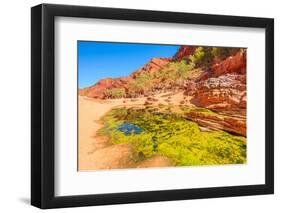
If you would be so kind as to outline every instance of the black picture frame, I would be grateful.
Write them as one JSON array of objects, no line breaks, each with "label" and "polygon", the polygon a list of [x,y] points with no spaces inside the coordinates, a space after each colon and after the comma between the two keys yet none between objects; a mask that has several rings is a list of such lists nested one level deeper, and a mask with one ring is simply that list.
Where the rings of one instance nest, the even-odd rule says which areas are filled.
[{"label": "black picture frame", "polygon": [[[216,198],[220,197],[270,194],[274,193],[274,20],[269,18],[264,18],[233,16],[155,11],[107,8],[97,7],[74,6],[46,4],[42,4],[31,8],[31,204],[42,209],[51,208],[70,207],[113,204],[163,201],[176,200],[206,198]],[[54,62],[55,58],[54,49],[54,21],[57,16],[70,17],[93,18],[120,20],[128,20],[137,21],[191,24],[261,28],[265,29],[266,35],[265,62],[266,108],[265,112],[266,116],[266,120],[265,153],[265,184],[257,185],[235,186],[215,187],[211,188],[185,189],[121,193],[105,194],[63,196],[55,197],[54,192],[55,187],[54,152],[55,148],[54,144],[55,126],[55,107]]]}]

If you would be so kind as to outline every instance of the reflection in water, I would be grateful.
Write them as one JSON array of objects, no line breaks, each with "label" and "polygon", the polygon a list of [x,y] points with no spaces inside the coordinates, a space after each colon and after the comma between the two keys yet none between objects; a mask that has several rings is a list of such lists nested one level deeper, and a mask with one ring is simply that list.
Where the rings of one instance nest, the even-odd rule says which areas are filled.
[{"label": "reflection in water", "polygon": [[118,127],[117,130],[121,131],[122,132],[126,135],[136,134],[140,134],[143,131],[142,128],[138,127],[138,126],[131,123],[124,123]]}]

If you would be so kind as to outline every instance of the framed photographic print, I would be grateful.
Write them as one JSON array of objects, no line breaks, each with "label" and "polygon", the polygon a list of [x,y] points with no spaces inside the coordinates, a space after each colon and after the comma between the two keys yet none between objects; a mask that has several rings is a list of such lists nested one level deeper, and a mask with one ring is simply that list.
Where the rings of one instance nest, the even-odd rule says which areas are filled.
[{"label": "framed photographic print", "polygon": [[274,154],[273,150],[274,132],[274,20],[267,18],[261,18],[137,10],[43,4],[31,8],[31,29],[32,49],[31,77],[32,87],[31,194],[31,204],[41,208],[51,208],[145,202],[267,194],[272,194],[274,190]]}]

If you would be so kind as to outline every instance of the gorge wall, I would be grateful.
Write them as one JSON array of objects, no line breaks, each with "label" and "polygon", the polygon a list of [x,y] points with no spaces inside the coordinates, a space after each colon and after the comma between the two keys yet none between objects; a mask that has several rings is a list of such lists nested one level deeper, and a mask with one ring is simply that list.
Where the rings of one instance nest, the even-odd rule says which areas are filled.
[{"label": "gorge wall", "polygon": [[[217,113],[223,113],[222,115],[216,114],[208,114],[201,112],[194,112],[186,113],[186,118],[195,121],[201,125],[216,130],[224,130],[236,134],[246,136],[246,107],[247,101],[246,66],[247,62],[246,49],[240,48],[207,48],[203,50],[193,46],[181,46],[176,54],[170,58],[153,58],[146,64],[128,76],[117,78],[108,78],[100,80],[99,82],[92,86],[79,90],[79,94],[85,96],[92,98],[104,99],[117,98],[128,98],[147,97],[151,98],[153,95],[169,91],[173,92],[178,91],[182,91],[185,97],[189,97],[190,103],[197,107],[205,108]],[[203,51],[205,58],[201,57]],[[210,53],[215,54],[210,57]]]},{"label": "gorge wall", "polygon": [[[169,77],[157,77],[149,79],[151,85],[150,89],[139,90],[134,92],[134,96],[142,96],[146,93],[150,94],[156,91],[179,89],[183,90],[185,95],[192,96],[191,103],[197,106],[213,109],[234,109],[239,108],[246,109],[246,49],[239,49],[235,54],[229,56],[223,60],[214,60],[214,62],[210,64],[208,69],[201,71],[201,73],[185,80],[179,85],[176,80],[172,81],[167,78]],[[108,78],[100,80],[99,82],[92,86],[79,90],[79,94],[94,98],[104,99],[109,98],[107,91],[111,91],[113,89],[122,89],[123,93],[121,96],[126,97],[132,97],[132,90],[131,85],[139,76],[152,75],[157,75],[157,71],[160,75],[163,69],[172,62],[186,60],[195,52],[196,47],[192,46],[182,46],[172,58],[153,58],[145,65],[129,75],[129,76],[117,78]]]}]

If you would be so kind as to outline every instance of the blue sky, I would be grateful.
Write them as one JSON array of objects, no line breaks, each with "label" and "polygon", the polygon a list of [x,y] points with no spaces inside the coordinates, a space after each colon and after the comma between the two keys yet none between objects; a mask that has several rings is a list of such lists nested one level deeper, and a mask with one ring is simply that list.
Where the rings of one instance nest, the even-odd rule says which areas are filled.
[{"label": "blue sky", "polygon": [[165,45],[143,44],[122,43],[100,42],[94,42],[78,41],[78,68],[79,88],[82,88],[93,85],[103,78],[111,77],[115,78],[116,77],[126,76],[133,72],[148,62],[151,58],[156,57],[171,57],[176,53],[180,46],[172,45]]}]

